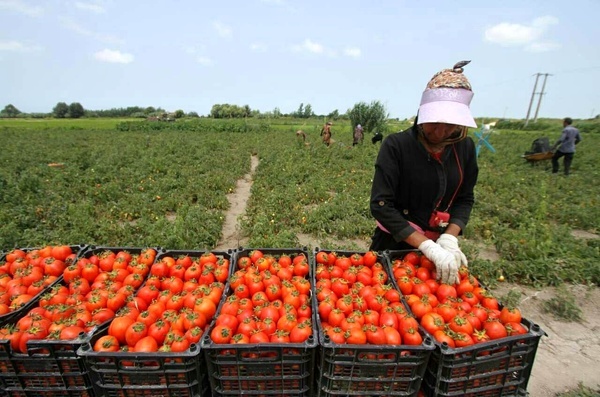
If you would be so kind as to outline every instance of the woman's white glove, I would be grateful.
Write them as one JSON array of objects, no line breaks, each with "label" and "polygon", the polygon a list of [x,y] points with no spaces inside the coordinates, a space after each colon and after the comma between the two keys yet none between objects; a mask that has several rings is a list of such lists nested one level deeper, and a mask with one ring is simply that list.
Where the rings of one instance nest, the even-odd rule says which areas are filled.
[{"label": "woman's white glove", "polygon": [[448,251],[455,256],[458,266],[467,266],[468,262],[466,257],[460,249],[458,245],[458,238],[450,234],[445,233],[440,235],[440,236],[437,240],[437,242],[440,246]]},{"label": "woman's white glove", "polygon": [[425,256],[435,264],[436,268],[437,277],[445,284],[453,285],[457,283],[459,279],[458,272],[458,263],[454,255],[437,243],[431,240],[426,240],[420,244],[418,248]]}]

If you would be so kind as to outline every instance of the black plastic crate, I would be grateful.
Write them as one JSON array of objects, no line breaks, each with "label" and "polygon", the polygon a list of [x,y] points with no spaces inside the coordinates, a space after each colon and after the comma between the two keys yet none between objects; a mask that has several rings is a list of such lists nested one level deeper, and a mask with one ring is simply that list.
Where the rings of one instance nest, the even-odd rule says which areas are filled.
[{"label": "black plastic crate", "polygon": [[109,325],[105,325],[101,330],[95,333],[89,342],[82,345],[78,351],[78,355],[84,359],[86,365],[93,377],[96,396],[101,397],[148,397],[152,396],[171,397],[210,397],[210,390],[207,378],[205,364],[200,355],[200,345],[192,344],[188,350],[181,352],[130,353],[126,352],[95,352],[92,347],[96,340],[107,334]]},{"label": "black plastic crate", "polygon": [[[422,345],[380,345],[366,344],[362,345],[333,343],[325,333],[319,318],[317,325],[320,341],[317,362],[317,371],[318,375],[316,396],[417,396],[421,385],[423,376],[430,356],[435,347],[431,339],[419,330],[424,339]],[[349,257],[355,253],[362,254],[366,252],[348,251],[335,251],[336,255]],[[385,266],[385,259],[382,253],[378,253],[378,262]],[[319,251],[332,252],[318,247],[314,249],[313,258]],[[388,271],[388,282],[393,285],[389,280],[391,278]]]},{"label": "black plastic crate", "polygon": [[[316,331],[316,306],[313,298],[311,302],[312,313],[313,333],[305,343],[215,344],[210,337],[210,332],[214,326],[213,321],[202,339],[202,353],[206,361],[213,396],[237,396],[241,395],[310,397],[314,395],[313,390],[315,352],[318,344],[318,337]],[[259,248],[264,255],[278,256],[286,254],[293,258],[299,255],[305,255],[310,266],[311,258],[306,248],[281,249]],[[233,271],[237,271],[237,261],[240,257],[247,256],[253,249],[240,248],[236,251]],[[228,283],[225,291],[224,298],[217,312],[217,316],[223,302],[232,292]],[[306,277],[310,280],[310,274]]]},{"label": "black plastic crate", "polygon": [[437,348],[432,354],[423,381],[423,390],[428,397],[447,396],[470,396],[475,397],[526,396],[528,383],[540,339],[546,333],[537,325],[523,318],[523,324],[529,328],[528,334],[516,335],[463,348],[454,349],[436,342]]},{"label": "black plastic crate", "polygon": [[386,345],[340,345],[329,342],[327,335],[321,347],[317,366],[317,370],[320,376],[317,383],[317,396],[417,396],[430,355],[435,347],[430,338],[425,338],[423,344],[416,346],[402,345],[398,346]]},{"label": "black plastic crate", "polygon": [[[44,339],[27,341],[27,353],[21,353],[13,352],[8,340],[0,340],[0,383],[3,389],[11,390],[11,396],[20,393],[27,393],[32,396],[55,395],[80,396],[85,397],[94,395],[94,375],[86,366],[83,358],[77,352],[82,345],[89,342],[93,335],[103,326],[108,326],[109,320],[85,334],[81,334],[76,340],[60,340]],[[90,257],[101,252],[110,251],[117,253],[121,251],[126,251],[132,254],[139,254],[145,249],[139,248],[130,248],[83,246],[77,256],[77,260]],[[39,304],[41,294],[19,311],[21,316]],[[66,285],[61,275],[54,285]],[[13,321],[18,321],[16,316]]]},{"label": "black plastic crate", "polygon": [[[36,305],[42,295],[50,290],[54,286],[61,282],[63,276],[60,276],[53,282],[38,293],[28,302],[20,308],[0,316],[0,327],[1,327],[18,319],[25,314]],[[71,250],[76,256],[76,262],[87,249],[87,245],[70,245]],[[40,247],[36,248],[18,248],[26,252],[30,252],[33,250],[43,248]],[[0,257],[0,262],[4,261],[6,254],[11,251],[3,253]]]},{"label": "black plastic crate", "polygon": [[82,397],[93,396],[93,383],[86,369],[82,360],[77,354],[77,350],[90,336],[82,334],[78,339],[65,341],[61,340],[29,340],[27,353],[16,353],[12,351],[9,340],[0,340],[0,391],[5,391],[11,396],[23,395],[28,396],[58,395],[69,396],[78,396]]},{"label": "black plastic crate", "polygon": [[[524,318],[521,323],[529,331],[525,334],[511,336],[460,348],[453,348],[432,338],[435,348],[431,355],[422,384],[422,389],[426,396],[431,397],[453,396],[482,397],[528,396],[527,387],[540,338],[547,334],[536,324]],[[406,250],[402,251],[386,251],[387,265],[390,272],[393,261],[404,256],[407,252],[419,250]],[[481,287],[487,288],[480,280]],[[500,303],[500,309],[504,306]]]}]

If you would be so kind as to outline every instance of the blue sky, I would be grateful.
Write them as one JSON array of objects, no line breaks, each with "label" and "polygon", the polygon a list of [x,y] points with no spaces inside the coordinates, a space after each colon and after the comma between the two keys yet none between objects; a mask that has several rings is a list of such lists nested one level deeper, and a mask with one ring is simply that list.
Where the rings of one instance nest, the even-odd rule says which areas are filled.
[{"label": "blue sky", "polygon": [[[464,59],[473,61],[464,69],[475,93],[471,107],[475,117],[525,118],[537,73],[549,73],[538,117],[561,117],[586,118],[600,114],[600,0],[485,1],[303,0],[136,1],[130,0],[0,0],[0,109],[11,103],[23,112],[50,112],[57,102],[80,102],[85,109],[105,109],[132,106],[150,106],[208,114],[214,103],[247,105],[264,113],[278,107],[284,114],[296,110],[301,103],[310,104],[317,114],[326,114],[336,109],[343,113],[359,101],[384,103],[391,117],[407,118],[415,115],[422,91],[434,73]],[[537,105],[536,95],[531,117]],[[543,81],[540,77],[538,93]]]}]

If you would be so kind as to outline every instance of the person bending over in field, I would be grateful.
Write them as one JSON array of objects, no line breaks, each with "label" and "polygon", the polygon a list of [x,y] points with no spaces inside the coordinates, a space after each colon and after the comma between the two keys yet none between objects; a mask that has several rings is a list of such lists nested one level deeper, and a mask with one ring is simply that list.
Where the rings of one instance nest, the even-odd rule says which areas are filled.
[{"label": "person bending over in field", "polygon": [[467,225],[474,203],[474,188],[479,174],[474,141],[468,135],[468,129],[477,127],[469,107],[473,94],[470,83],[463,73],[463,69],[470,61],[462,61],[450,68],[438,72],[431,78],[422,94],[416,120],[412,127],[402,132],[390,134],[383,140],[377,157],[371,191],[370,210],[377,223],[369,250],[378,251],[412,249],[416,248],[435,264],[437,277],[444,284],[455,284],[460,280],[458,272],[460,266],[466,266],[469,262],[459,246],[458,237]]},{"label": "person bending over in field", "polygon": [[302,142],[304,142],[306,141],[306,135],[304,131],[302,130],[297,130],[296,132],[296,136],[298,139],[299,141],[301,138]]}]

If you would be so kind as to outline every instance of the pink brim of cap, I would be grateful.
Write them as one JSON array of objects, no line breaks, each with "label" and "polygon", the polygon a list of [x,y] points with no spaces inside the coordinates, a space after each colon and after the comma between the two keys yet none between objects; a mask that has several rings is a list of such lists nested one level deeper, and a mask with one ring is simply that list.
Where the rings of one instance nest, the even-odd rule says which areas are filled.
[{"label": "pink brim of cap", "polygon": [[476,128],[477,125],[472,115],[469,107],[471,100],[474,95],[472,91],[460,88],[437,88],[425,90],[423,93],[418,113],[418,124],[429,123],[444,123]]}]

